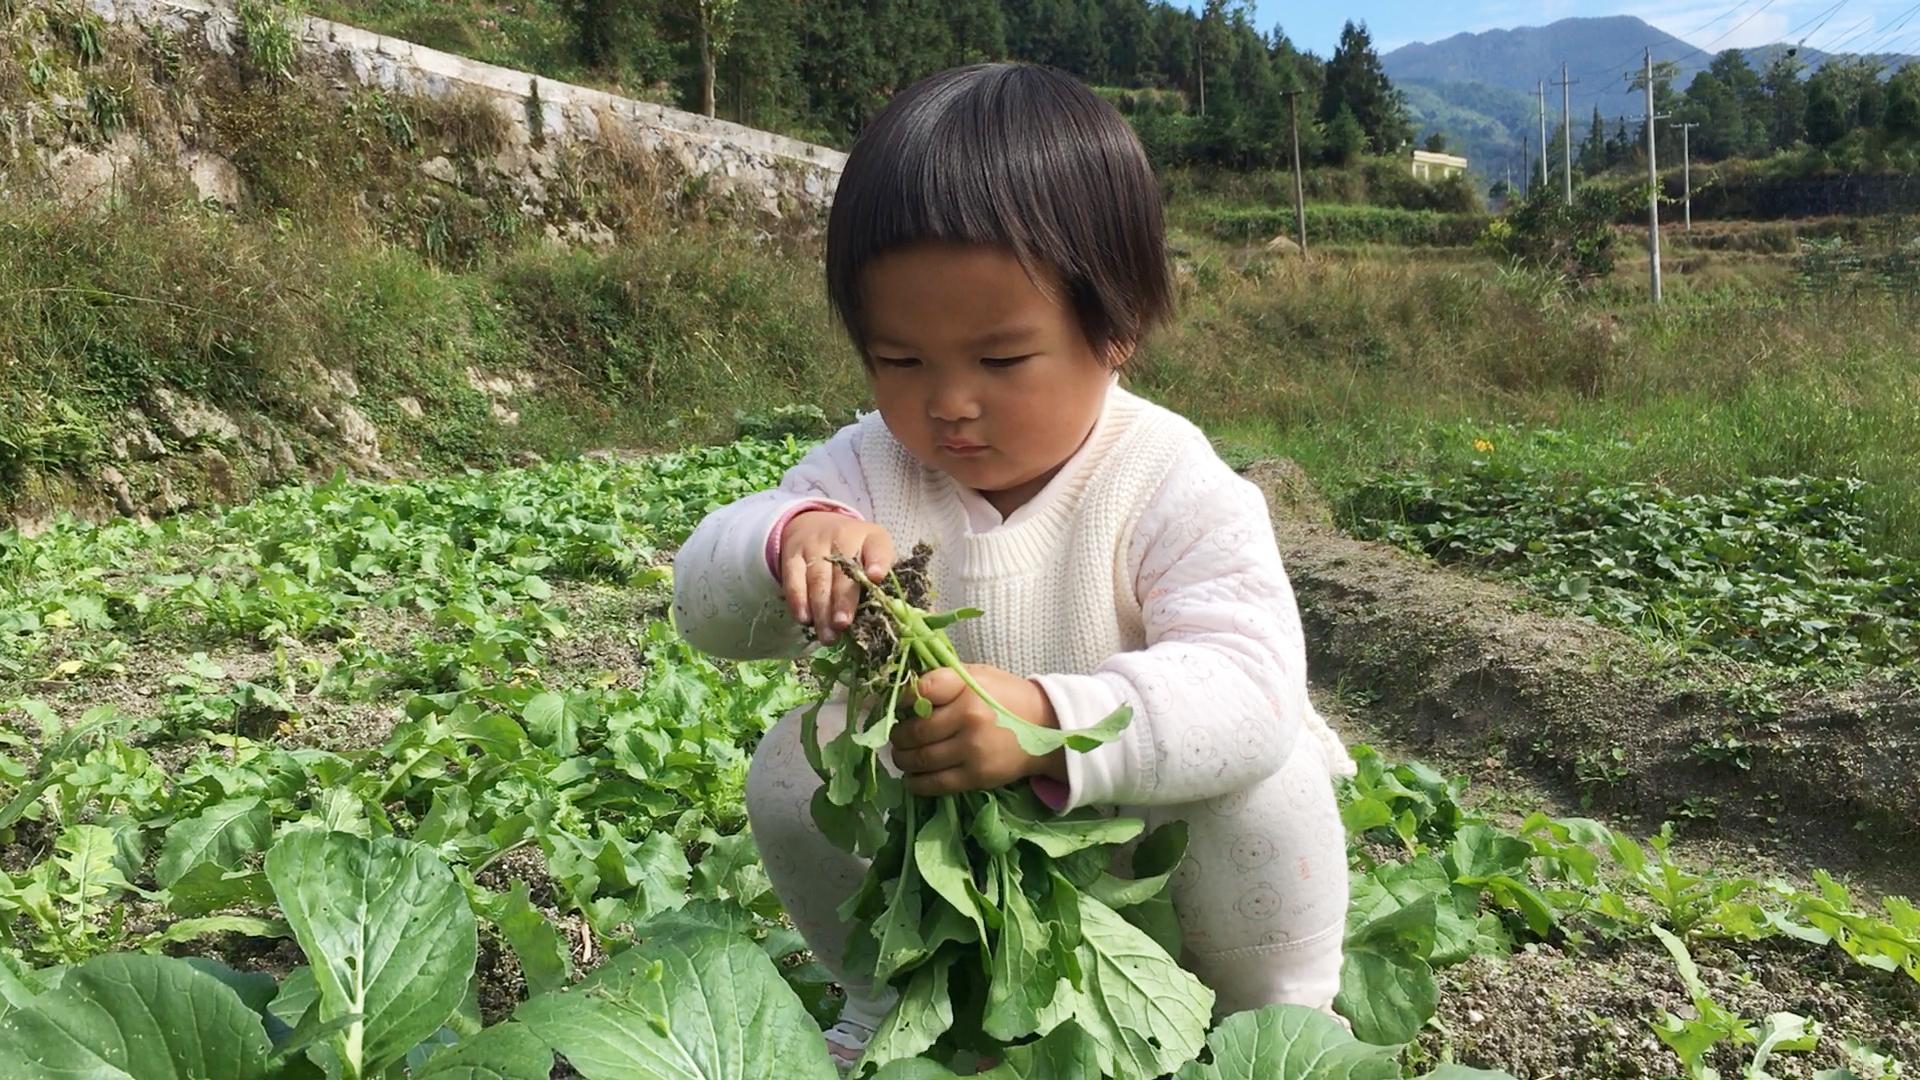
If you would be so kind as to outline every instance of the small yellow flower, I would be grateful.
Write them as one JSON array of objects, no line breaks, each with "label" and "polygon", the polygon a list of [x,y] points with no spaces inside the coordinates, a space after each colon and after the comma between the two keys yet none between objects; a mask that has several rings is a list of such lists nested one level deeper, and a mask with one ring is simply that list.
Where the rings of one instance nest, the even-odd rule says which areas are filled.
[{"label": "small yellow flower", "polygon": [[1474,449],[1478,452],[1483,453],[1491,453],[1494,449],[1494,445],[1489,441],[1485,439],[1476,439],[1473,444]]}]

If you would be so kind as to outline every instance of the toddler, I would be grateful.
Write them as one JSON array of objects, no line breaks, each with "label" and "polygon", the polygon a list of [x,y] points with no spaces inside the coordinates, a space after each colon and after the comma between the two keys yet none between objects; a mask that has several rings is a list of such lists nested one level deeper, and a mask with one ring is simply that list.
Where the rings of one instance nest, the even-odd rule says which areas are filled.
[{"label": "toddler", "polygon": [[[929,540],[938,605],[985,610],[949,631],[976,681],[1010,710],[1034,723],[1073,731],[1128,705],[1134,720],[1119,738],[1091,752],[1030,758],[956,674],[935,671],[918,684],[934,711],[895,728],[890,763],[921,796],[1028,783],[1058,811],[1089,805],[1190,827],[1190,849],[1173,882],[1185,964],[1215,991],[1220,1015],[1280,1002],[1329,1009],[1337,988],[1348,894],[1345,846],[1331,779],[1354,763],[1308,700],[1300,619],[1260,492],[1232,472],[1191,422],[1120,387],[1117,376],[1173,302],[1158,187],[1140,144],[1117,110],[1070,77],[1041,67],[996,64],[946,71],[906,88],[871,122],[851,152],[830,212],[826,257],[828,294],[866,369],[876,409],[807,455],[778,486],[709,515],[677,556],[675,614],[681,632],[704,651],[735,658],[794,657],[807,645],[803,624],[828,643],[849,627],[859,588],[824,557],[846,553],[880,581],[900,550]],[[817,957],[845,986],[849,1001],[827,1040],[842,1063],[855,1059],[892,998],[842,963],[850,928],[835,916],[866,868],[820,835],[808,808],[818,780],[805,761],[796,714],[771,729],[752,759],[746,796],[750,825],[774,888]],[[825,709],[817,733],[831,740],[846,719]]]}]

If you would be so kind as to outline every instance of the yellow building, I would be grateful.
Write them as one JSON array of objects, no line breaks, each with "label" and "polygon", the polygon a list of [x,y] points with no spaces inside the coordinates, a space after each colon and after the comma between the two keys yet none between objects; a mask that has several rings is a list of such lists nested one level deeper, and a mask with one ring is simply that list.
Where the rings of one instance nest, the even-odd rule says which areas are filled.
[{"label": "yellow building", "polygon": [[1452,175],[1465,173],[1468,167],[1468,159],[1458,156],[1416,149],[1412,151],[1411,165],[1412,175],[1423,180],[1437,180]]}]

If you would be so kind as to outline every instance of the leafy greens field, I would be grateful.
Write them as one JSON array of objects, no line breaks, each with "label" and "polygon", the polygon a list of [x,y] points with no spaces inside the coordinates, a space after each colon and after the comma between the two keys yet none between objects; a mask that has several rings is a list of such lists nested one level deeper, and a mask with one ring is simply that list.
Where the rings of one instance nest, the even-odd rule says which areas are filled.
[{"label": "leafy greens field", "polygon": [[[816,1032],[837,1010],[836,993],[782,918],[743,823],[741,789],[751,747],[776,718],[818,694],[819,676],[787,664],[717,664],[683,645],[665,620],[666,555],[708,509],[771,483],[803,448],[793,443],[746,442],[641,460],[593,460],[437,479],[292,488],[211,516],[0,535],[0,1062],[6,1076],[542,1078],[833,1076]],[[1361,774],[1341,792],[1355,896],[1338,1008],[1353,1028],[1292,1008],[1245,1014],[1190,1033],[1161,1030],[1164,995],[1094,992],[1068,955],[1150,935],[1171,865],[1136,865],[1137,889],[1050,864],[1047,822],[1001,815],[1023,867],[992,881],[953,878],[940,858],[896,853],[902,875],[931,867],[926,919],[971,909],[983,925],[946,928],[956,944],[995,943],[985,965],[1018,963],[1003,923],[1013,909],[1086,889],[1141,902],[1101,906],[1109,922],[1051,920],[1023,956],[1076,991],[996,1029],[1030,1043],[991,1042],[997,1077],[1470,1077],[1433,1031],[1444,969],[1546,943],[1580,952],[1623,940],[1658,940],[1688,1006],[1626,1019],[1670,1047],[1674,1075],[1809,1075],[1889,1080],[1900,1066],[1867,1045],[1821,1037],[1818,1012],[1744,1016],[1718,1002],[1691,957],[1709,942],[1762,942],[1845,955],[1860,979],[1920,986],[1920,912],[1898,897],[1869,903],[1822,875],[1813,887],[1696,873],[1663,833],[1640,841],[1593,820],[1473,810],[1461,782],[1358,746]],[[935,1030],[871,1061],[883,1078],[943,1077],[974,1059],[915,1057],[942,1048]],[[954,1011],[967,995],[924,979],[892,1020],[895,1032]],[[967,865],[1009,866],[991,829],[936,834]]]}]

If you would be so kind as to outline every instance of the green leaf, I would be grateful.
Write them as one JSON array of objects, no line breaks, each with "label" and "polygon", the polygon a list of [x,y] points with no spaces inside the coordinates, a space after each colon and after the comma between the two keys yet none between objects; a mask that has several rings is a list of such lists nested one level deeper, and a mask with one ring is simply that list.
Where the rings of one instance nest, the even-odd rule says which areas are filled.
[{"label": "green leaf", "polygon": [[1534,850],[1531,844],[1517,837],[1484,824],[1472,824],[1460,828],[1448,849],[1448,857],[1452,861],[1455,880],[1465,884],[1480,884],[1497,875],[1517,875],[1523,872]]},{"label": "green leaf", "polygon": [[[1102,1080],[1097,1043],[1076,1025],[1069,1022],[1061,1025],[1040,1040],[1007,1049],[998,1065],[973,1075],[979,1080]],[[922,1057],[893,1062],[879,1071],[873,1080],[957,1080],[958,1074],[935,1062]]]},{"label": "green leaf", "polygon": [[581,727],[597,719],[598,711],[594,698],[586,694],[547,691],[536,695],[526,704],[523,714],[527,729],[536,741],[561,758],[575,757],[579,752],[579,738]]},{"label": "green leaf", "polygon": [[1013,799],[1004,799],[1001,806],[1001,820],[1014,837],[1038,847],[1048,855],[1057,859],[1090,848],[1130,842],[1144,831],[1144,822],[1138,817],[1109,817],[1092,810],[1077,811],[1065,817],[1043,817],[1028,812],[1028,807],[1016,806]]},{"label": "green leaf", "polygon": [[1399,1080],[1398,1048],[1367,1045],[1354,1039],[1336,1019],[1301,1005],[1279,1005],[1233,1015],[1222,1022],[1206,1040],[1213,1061],[1186,1065],[1178,1074],[1177,1080]]},{"label": "green leaf", "polygon": [[1040,1029],[1041,1014],[1053,1001],[1060,974],[1052,964],[1051,937],[1047,924],[1043,922],[1022,889],[1019,872],[1011,859],[996,859],[996,875],[1001,882],[1000,909],[1003,920],[1000,935],[990,955],[988,997],[981,1030],[1003,1042],[1016,1042]]},{"label": "green leaf", "polygon": [[525,881],[516,880],[508,894],[488,894],[480,901],[479,912],[488,919],[513,951],[527,980],[530,996],[563,989],[571,983],[571,950],[550,921],[531,904],[530,889]]},{"label": "green leaf", "polygon": [[589,1080],[837,1080],[818,1028],[768,958],[748,939],[714,930],[693,930],[657,936],[622,954],[570,990],[543,995],[521,1005],[515,1016]]},{"label": "green leaf", "polygon": [[466,895],[447,867],[426,846],[388,836],[370,841],[353,835],[305,830],[286,835],[268,852],[267,871],[277,898],[314,972],[325,1021],[356,1012],[365,1018],[336,1039],[336,1048],[350,1071],[370,1074],[403,1057],[413,1046],[442,1027],[463,1001],[477,954],[477,930]]},{"label": "green leaf", "polygon": [[914,860],[920,877],[953,909],[974,922],[980,939],[986,940],[987,930],[983,915],[969,888],[973,881],[960,831],[957,800],[954,796],[938,799],[938,808],[915,836],[913,846]]},{"label": "green leaf", "polygon": [[79,909],[80,918],[85,919],[90,904],[132,889],[116,863],[117,849],[113,835],[108,829],[97,825],[75,825],[62,833],[56,844],[57,855],[54,860],[62,875],[63,885],[59,891],[60,898]]},{"label": "green leaf", "polygon": [[1772,1055],[1777,1052],[1810,1052],[1816,1047],[1821,1027],[1804,1017],[1790,1012],[1777,1012],[1767,1016],[1763,1022],[1759,1036],[1759,1043],[1748,1071],[1750,1080],[1763,1080],[1770,1075],[1764,1069]]},{"label": "green leaf", "polygon": [[952,1025],[954,1020],[953,1004],[949,992],[949,977],[957,955],[951,951],[943,951],[912,973],[895,1004],[869,1039],[856,1073],[871,1065],[882,1065],[926,1052]]},{"label": "green leaf", "polygon": [[279,921],[239,915],[218,915],[179,920],[144,941],[144,947],[178,943],[218,934],[237,933],[260,938],[279,938],[289,936],[289,929],[285,923]]},{"label": "green leaf", "polygon": [[0,951],[0,1018],[15,1009],[24,1007],[45,990],[42,976],[8,953]]},{"label": "green leaf", "polygon": [[1160,897],[1185,854],[1188,838],[1187,822],[1174,820],[1162,825],[1147,835],[1135,849],[1132,858],[1133,879],[1124,879],[1105,873],[1086,890],[1090,895],[1118,911],[1137,906]]},{"label": "green leaf", "polygon": [[1072,1019],[1083,1026],[1099,1047],[1102,1068],[1118,1079],[1162,1077],[1192,1059],[1202,1048],[1215,998],[1213,992],[1176,964],[1156,942],[1096,899],[1080,896],[1082,988],[1063,983],[1058,996],[1072,996]]},{"label": "green leaf", "polygon": [[171,887],[197,867],[212,865],[224,872],[237,869],[245,857],[265,848],[271,839],[270,815],[264,802],[257,797],[217,803],[191,818],[169,829],[154,871],[156,881],[163,887]]},{"label": "green leaf", "polygon": [[8,1062],[7,1080],[247,1080],[262,1076],[271,1050],[260,1018],[230,987],[178,959],[129,953],[99,956],[69,971],[59,986],[0,1018],[0,1061]]},{"label": "green leaf", "polygon": [[742,832],[728,836],[707,835],[708,849],[692,871],[691,894],[695,898],[720,900],[732,897],[747,906],[771,888],[761,867],[758,851],[750,833]]},{"label": "green leaf", "polygon": [[1412,1040],[1436,1010],[1438,990],[1430,965],[1420,957],[1399,953],[1390,955],[1363,948],[1349,948],[1343,963],[1335,1008],[1353,1024],[1353,1034],[1368,1042],[1385,1045],[1402,1043]]},{"label": "green leaf", "polygon": [[1014,733],[1023,751],[1034,757],[1044,757],[1064,748],[1077,752],[1088,752],[1114,740],[1133,720],[1130,706],[1123,706],[1097,723],[1087,728],[1067,731],[1035,725],[1002,708],[996,708],[996,719],[1000,726]]},{"label": "green leaf", "polygon": [[509,1022],[488,1028],[479,1034],[431,1054],[424,1066],[410,1074],[412,1080],[547,1080],[553,1069],[553,1053],[533,1030],[525,1024]]},{"label": "green leaf", "polygon": [[172,913],[185,916],[196,916],[224,908],[239,907],[264,908],[274,902],[271,887],[263,871],[224,870],[213,863],[202,863],[174,882],[162,895],[166,907]]}]

